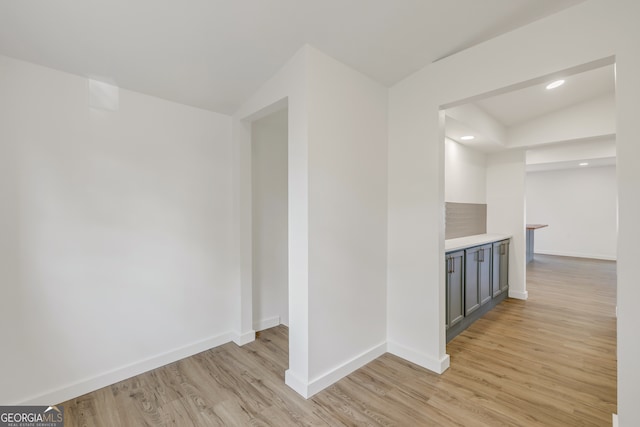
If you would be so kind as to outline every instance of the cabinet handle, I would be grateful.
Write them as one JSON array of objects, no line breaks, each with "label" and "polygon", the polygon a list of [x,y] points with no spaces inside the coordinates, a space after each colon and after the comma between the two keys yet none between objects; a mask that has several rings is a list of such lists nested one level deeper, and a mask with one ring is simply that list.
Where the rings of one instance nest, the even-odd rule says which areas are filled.
[{"label": "cabinet handle", "polygon": [[503,242],[500,246],[500,255],[505,255],[506,251],[506,246]]},{"label": "cabinet handle", "polygon": [[454,273],[455,271],[455,262],[453,257],[450,258],[451,268],[451,273]]}]

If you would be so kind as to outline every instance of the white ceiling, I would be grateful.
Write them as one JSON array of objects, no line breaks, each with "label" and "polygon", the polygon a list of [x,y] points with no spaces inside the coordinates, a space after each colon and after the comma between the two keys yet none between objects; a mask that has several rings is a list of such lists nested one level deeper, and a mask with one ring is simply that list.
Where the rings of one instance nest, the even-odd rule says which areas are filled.
[{"label": "white ceiling", "polygon": [[231,113],[283,65],[303,44],[308,43],[386,85],[391,85],[433,61],[578,3],[584,0],[305,0],[80,0],[24,1],[0,1],[0,54],[36,63],[75,74],[100,79],[124,88],[223,113]]},{"label": "white ceiling", "polygon": [[547,82],[482,100],[474,103],[492,116],[505,127],[510,127],[530,120],[606,94],[613,94],[615,91],[614,66],[610,65],[570,76],[565,77],[565,84],[553,90],[546,90]]},{"label": "white ceiling", "polygon": [[[553,90],[546,90],[546,82],[448,109],[446,123],[446,136],[470,148],[487,153],[506,150],[509,141],[493,138],[486,132],[498,127],[505,131],[539,117],[565,109],[600,96],[615,95],[615,65],[609,65],[576,74],[564,76],[565,84]],[[578,168],[580,163],[589,162],[588,168],[616,165],[615,140],[607,139],[586,140],[579,139],[568,143],[548,144],[530,148],[527,154],[527,172],[534,172]],[[475,139],[468,141],[461,140],[462,135],[474,135]],[[484,124],[484,131],[479,124]],[[477,119],[474,124],[471,119]]]},{"label": "white ceiling", "polygon": [[[446,136],[470,148],[488,153],[507,149],[508,142],[505,137],[509,128],[514,128],[536,118],[553,113],[602,96],[615,95],[615,66],[611,64],[575,74],[562,76],[566,84],[548,91],[545,86],[551,81],[534,85],[447,109]],[[464,135],[476,136],[473,140],[465,141],[460,138]],[[494,130],[499,127],[502,131],[499,136]],[[492,130],[491,134],[486,132]]]},{"label": "white ceiling", "polygon": [[[459,143],[475,150],[487,153],[502,151],[506,149],[505,145],[499,141],[494,140],[485,133],[479,131],[468,123],[464,122],[452,117],[448,116],[446,118],[446,123],[445,136]],[[475,137],[471,140],[462,140],[461,137],[471,135]]]}]

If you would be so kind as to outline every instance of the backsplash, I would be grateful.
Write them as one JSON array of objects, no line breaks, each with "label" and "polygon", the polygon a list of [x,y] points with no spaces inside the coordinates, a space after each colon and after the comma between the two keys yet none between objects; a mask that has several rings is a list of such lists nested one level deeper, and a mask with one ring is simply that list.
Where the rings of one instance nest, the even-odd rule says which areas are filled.
[{"label": "backsplash", "polygon": [[450,239],[486,233],[487,204],[459,203],[455,203],[445,202],[445,239]]}]

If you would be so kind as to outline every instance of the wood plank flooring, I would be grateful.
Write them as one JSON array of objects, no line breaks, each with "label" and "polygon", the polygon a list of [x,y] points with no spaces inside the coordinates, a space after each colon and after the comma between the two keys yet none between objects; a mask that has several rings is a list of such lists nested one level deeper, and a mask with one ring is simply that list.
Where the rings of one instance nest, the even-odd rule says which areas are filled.
[{"label": "wood plank flooring", "polygon": [[284,385],[284,372],[287,367],[288,329],[277,327],[260,333],[256,341],[243,347],[230,343],[96,391],[64,403],[66,426],[285,426],[289,425],[312,426],[366,425],[393,426],[611,426],[611,414],[616,411],[615,263],[611,262],[535,255],[537,259],[528,266],[529,301],[506,300],[449,343],[447,350],[451,357],[451,368],[440,376],[387,353],[307,401]]}]

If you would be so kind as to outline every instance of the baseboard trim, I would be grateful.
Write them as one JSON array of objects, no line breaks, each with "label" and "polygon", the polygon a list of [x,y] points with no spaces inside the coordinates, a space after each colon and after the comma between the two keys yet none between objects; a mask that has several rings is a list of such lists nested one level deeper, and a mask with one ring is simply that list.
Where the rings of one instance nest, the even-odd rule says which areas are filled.
[{"label": "baseboard trim", "polygon": [[285,383],[296,392],[306,399],[309,398],[377,358],[386,353],[386,343],[381,343],[322,375],[317,377],[311,381],[306,382],[299,376],[288,370],[285,373]]},{"label": "baseboard trim", "polygon": [[281,320],[280,316],[275,316],[270,318],[264,319],[258,321],[253,323],[253,328],[256,332],[275,327],[281,324]]},{"label": "baseboard trim", "polygon": [[618,427],[618,415],[616,414],[612,414],[612,427]]},{"label": "baseboard trim", "polygon": [[579,258],[596,259],[603,260],[616,261],[618,257],[609,255],[595,254],[590,254],[567,252],[558,251],[540,250],[536,249],[534,254],[558,256],[571,257]]},{"label": "baseboard trim", "polygon": [[508,294],[509,298],[513,298],[523,300],[527,300],[528,298],[528,291],[521,291],[513,290],[510,288],[508,292]]},{"label": "baseboard trim", "polygon": [[343,378],[387,352],[386,343],[381,343],[346,362],[330,371],[322,375],[317,377],[308,384],[308,395],[310,397]]},{"label": "baseboard trim", "polygon": [[289,369],[285,371],[285,384],[306,399],[310,397],[308,395],[308,391],[307,382],[302,379],[301,377],[294,373]]},{"label": "baseboard trim", "polygon": [[448,354],[446,354],[441,358],[434,358],[428,355],[393,342],[387,342],[387,351],[392,354],[436,373],[441,374],[450,367],[450,359]]},{"label": "baseboard trim", "polygon": [[48,405],[60,403],[138,375],[196,354],[227,343],[232,340],[233,333],[226,333],[198,341],[158,355],[114,369],[98,375],[53,389],[38,395],[27,398],[14,405]]},{"label": "baseboard trim", "polygon": [[254,341],[255,339],[255,330],[251,330],[243,333],[240,333],[236,331],[233,332],[233,336],[232,340],[239,346],[242,346]]}]

